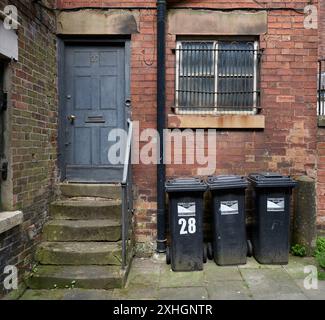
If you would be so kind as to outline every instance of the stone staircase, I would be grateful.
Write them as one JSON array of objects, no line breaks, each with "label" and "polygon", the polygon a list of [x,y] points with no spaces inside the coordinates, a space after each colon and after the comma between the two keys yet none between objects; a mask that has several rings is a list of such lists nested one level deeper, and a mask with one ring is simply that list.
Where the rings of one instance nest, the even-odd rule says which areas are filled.
[{"label": "stone staircase", "polygon": [[89,289],[110,289],[123,287],[125,283],[132,256],[132,245],[130,240],[128,247],[128,267],[122,271],[121,214],[122,210],[121,195],[121,185],[69,184],[60,184],[61,198],[50,205],[50,220],[43,228],[43,241],[37,248],[35,258],[38,264],[26,281],[28,287],[32,289],[42,289],[65,288],[71,287]]}]

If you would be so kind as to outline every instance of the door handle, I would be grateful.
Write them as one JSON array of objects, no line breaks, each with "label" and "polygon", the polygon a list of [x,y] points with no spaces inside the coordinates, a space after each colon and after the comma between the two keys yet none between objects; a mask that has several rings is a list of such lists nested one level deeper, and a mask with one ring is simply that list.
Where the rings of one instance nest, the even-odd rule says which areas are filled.
[{"label": "door handle", "polygon": [[76,116],[74,115],[70,115],[68,116],[67,117],[67,118],[70,122],[72,125],[76,119]]}]

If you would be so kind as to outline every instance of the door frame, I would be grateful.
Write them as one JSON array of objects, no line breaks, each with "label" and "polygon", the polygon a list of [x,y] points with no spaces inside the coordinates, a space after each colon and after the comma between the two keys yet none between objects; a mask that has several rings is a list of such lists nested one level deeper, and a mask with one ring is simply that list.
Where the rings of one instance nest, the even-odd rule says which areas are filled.
[{"label": "door frame", "polygon": [[[65,180],[66,176],[66,172],[65,137],[65,131],[66,123],[64,115],[65,115],[65,88],[64,84],[65,64],[65,56],[66,48],[70,45],[103,45],[107,46],[112,45],[120,45],[124,47],[125,53],[125,86],[124,90],[125,94],[125,100],[131,100],[130,94],[130,72],[131,42],[130,37],[111,37],[107,36],[85,37],[81,36],[75,37],[68,37],[64,36],[57,39],[58,45],[57,49],[58,63],[58,101],[59,105],[58,112],[58,137],[57,135],[58,143],[58,160],[59,178],[61,182]],[[127,117],[125,117],[125,128],[127,128]],[[128,113],[126,109],[126,116]]]}]

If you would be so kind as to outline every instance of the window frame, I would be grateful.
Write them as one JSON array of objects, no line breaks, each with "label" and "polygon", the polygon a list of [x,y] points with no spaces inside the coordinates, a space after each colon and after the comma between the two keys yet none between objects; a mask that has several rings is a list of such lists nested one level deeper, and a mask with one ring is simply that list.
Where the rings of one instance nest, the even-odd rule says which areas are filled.
[{"label": "window frame", "polygon": [[191,109],[195,109],[197,107],[185,107],[179,106],[179,94],[181,71],[182,62],[180,53],[184,42],[196,43],[201,43],[205,42],[213,44],[213,50],[218,53],[219,46],[218,45],[222,39],[199,39],[195,39],[177,40],[176,45],[176,67],[175,73],[176,77],[175,82],[175,113],[182,115],[256,115],[258,112],[257,100],[258,76],[259,72],[258,67],[258,59],[259,41],[255,39],[247,40],[242,39],[238,38],[234,39],[230,39],[234,42],[239,41],[253,42],[254,46],[254,53],[253,96],[253,104],[250,108],[252,110],[243,110],[245,111],[237,110],[221,111],[217,109],[223,108],[218,106],[218,80],[219,76],[218,69],[218,64],[219,54],[215,54],[214,81],[214,88],[215,92],[214,97],[214,106],[208,107],[206,108],[210,110],[204,110],[200,109],[196,110],[181,110],[185,108]]}]

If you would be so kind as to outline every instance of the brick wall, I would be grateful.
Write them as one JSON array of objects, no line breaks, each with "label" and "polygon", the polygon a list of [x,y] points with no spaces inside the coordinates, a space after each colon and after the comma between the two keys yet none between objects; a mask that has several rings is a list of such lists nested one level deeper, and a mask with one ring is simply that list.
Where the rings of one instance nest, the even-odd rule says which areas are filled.
[{"label": "brick wall", "polygon": [[[279,10],[268,10],[268,32],[260,40],[261,47],[265,49],[262,62],[262,113],[266,118],[266,130],[258,131],[251,130],[239,131],[221,130],[217,132],[217,174],[228,173],[247,174],[254,171],[265,170],[279,171],[284,174],[297,175],[305,174],[316,177],[316,94],[317,54],[318,39],[317,30],[305,30],[303,24],[304,15],[289,8],[302,9],[309,1],[263,1],[259,6],[256,1],[248,0],[228,2],[224,0],[198,1],[194,0],[182,1],[170,0],[169,5],[181,7],[186,6],[212,8],[275,8]],[[141,128],[156,128],[156,55],[155,34],[156,12],[152,10],[141,10],[140,33],[132,36],[131,75],[131,87],[133,110],[133,120],[139,120]],[[156,166],[134,165],[134,180],[137,187],[136,216],[137,241],[147,243],[155,240],[156,230]],[[167,46],[167,113],[171,113],[174,102],[175,74],[175,55],[169,50],[175,48],[176,37],[168,34]],[[155,6],[155,1],[75,1],[59,0],[58,5],[63,8],[68,8],[84,6],[91,7],[114,6]],[[191,175],[198,175],[197,167],[193,165],[171,165],[166,168],[168,177]]]},{"label": "brick wall", "polygon": [[23,224],[0,235],[0,296],[2,291],[3,270],[5,265],[15,265],[19,267],[19,275],[22,276],[23,270],[30,267],[35,246],[39,239],[40,230],[47,217],[48,204],[53,197],[53,187],[55,183],[57,174],[56,166],[57,152],[57,82],[55,21],[52,13],[37,6],[32,5],[30,1],[8,1],[0,0],[1,11],[7,3],[18,6],[19,21],[21,25],[18,30],[19,46],[19,58],[18,62],[11,61],[8,66],[11,75],[9,85],[9,107],[7,111],[8,122],[6,130],[11,133],[6,137],[7,155],[10,166],[10,180],[12,184],[5,185],[7,194],[13,195],[5,201],[7,209],[19,209],[23,211],[24,217]]}]

